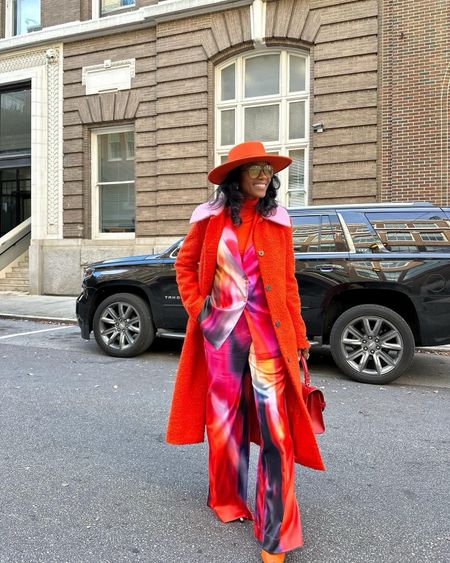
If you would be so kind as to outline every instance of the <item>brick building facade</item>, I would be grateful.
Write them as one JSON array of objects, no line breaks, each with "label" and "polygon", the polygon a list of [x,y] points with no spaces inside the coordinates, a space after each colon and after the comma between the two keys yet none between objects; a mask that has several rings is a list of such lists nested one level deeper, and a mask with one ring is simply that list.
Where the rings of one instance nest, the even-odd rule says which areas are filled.
[{"label": "brick building facade", "polygon": [[42,110],[39,118],[31,111],[32,126],[39,134],[32,135],[31,184],[32,212],[30,254],[31,289],[32,293],[76,294],[83,264],[114,255],[149,253],[164,247],[185,233],[192,208],[210,195],[206,172],[223,158],[230,145],[248,138],[262,138],[270,151],[293,156],[295,166],[281,174],[280,200],[284,204],[428,200],[448,205],[449,61],[448,0],[410,2],[386,0],[182,0],[175,2],[132,0],[82,0],[59,3],[40,0],[40,19],[31,33],[15,34],[11,1],[0,0],[1,27],[0,52],[1,85],[30,80],[34,107]]},{"label": "brick building facade", "polygon": [[380,196],[382,201],[426,200],[448,205],[450,185],[449,167],[450,107],[450,0],[408,2],[402,1],[384,1],[381,6],[382,35],[380,65],[381,70],[380,125]]}]

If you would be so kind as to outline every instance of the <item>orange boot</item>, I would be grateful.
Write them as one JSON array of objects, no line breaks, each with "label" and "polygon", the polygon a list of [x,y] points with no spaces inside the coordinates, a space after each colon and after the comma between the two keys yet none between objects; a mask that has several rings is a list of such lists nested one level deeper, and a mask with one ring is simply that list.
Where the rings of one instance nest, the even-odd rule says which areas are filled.
[{"label": "orange boot", "polygon": [[280,553],[276,554],[270,553],[262,549],[261,554],[261,558],[264,563],[283,563],[285,559],[285,553]]}]

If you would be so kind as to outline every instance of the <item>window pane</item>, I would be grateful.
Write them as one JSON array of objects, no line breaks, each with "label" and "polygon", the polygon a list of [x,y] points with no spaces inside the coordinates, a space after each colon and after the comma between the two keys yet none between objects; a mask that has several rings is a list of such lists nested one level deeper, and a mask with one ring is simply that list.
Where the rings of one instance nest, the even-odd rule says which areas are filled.
[{"label": "window pane", "polygon": [[289,138],[292,139],[305,138],[305,102],[296,102],[289,104]]},{"label": "window pane", "polygon": [[342,233],[340,227],[336,231],[336,223],[331,223],[330,218],[326,215],[312,215],[303,217],[293,217],[293,226],[294,248],[295,252],[341,252],[346,249],[341,237]]},{"label": "window pane", "polygon": [[428,233],[420,233],[420,236],[423,241],[433,241],[437,242],[442,241],[446,241],[446,239],[443,233],[439,232],[430,232]]},{"label": "window pane", "polygon": [[232,64],[221,71],[221,101],[235,99],[235,66],[236,65]]},{"label": "window pane", "polygon": [[[413,222],[413,224],[412,224],[414,228],[428,229],[433,228],[438,228],[437,224],[431,221],[429,222]],[[395,224],[393,227],[386,223],[386,225],[385,223],[386,228],[398,228],[398,225]],[[405,224],[402,228],[406,228]]]},{"label": "window pane", "polygon": [[123,185],[114,185],[100,186],[100,232],[104,233],[113,232],[117,233],[122,232],[134,232],[134,212],[135,208],[134,201],[134,183]]},{"label": "window pane", "polygon": [[130,132],[121,132],[119,133],[102,134],[98,135],[98,150],[99,182],[134,181],[134,136],[130,137]]},{"label": "window pane", "polygon": [[235,110],[227,110],[221,112],[221,146],[228,145],[233,145],[235,137]]},{"label": "window pane", "polygon": [[319,248],[319,236],[321,225],[321,216],[305,216],[303,217],[297,217],[293,218],[293,236],[294,252],[317,252]]},{"label": "window pane", "polygon": [[245,140],[275,141],[279,139],[279,105],[272,105],[270,106],[265,106],[245,108]]},{"label": "window pane", "polygon": [[344,212],[344,219],[353,242],[355,249],[357,253],[367,253],[380,252],[384,247],[381,241],[363,213],[349,211]]},{"label": "window pane", "polygon": [[411,233],[403,232],[390,232],[392,233],[387,233],[387,240],[392,241],[414,241],[413,237]]},{"label": "window pane", "polygon": [[[302,148],[298,150],[290,151],[289,154],[293,161],[289,168],[289,181],[288,188],[289,192],[295,191],[296,192],[305,192],[305,180],[304,176],[305,158],[305,152]],[[293,197],[292,193],[289,197]]]},{"label": "window pane", "polygon": [[288,192],[288,207],[300,207],[305,205],[305,192],[301,191],[295,191],[293,192]]},{"label": "window pane", "polygon": [[129,6],[134,6],[136,2],[133,0],[101,0],[101,13],[104,14],[109,12],[115,10]]},{"label": "window pane", "polygon": [[408,226],[404,223],[386,223],[383,225],[387,228],[392,229],[406,229],[407,227]]},{"label": "window pane", "polygon": [[121,160],[121,145],[120,141],[121,141],[119,133],[116,133],[108,135],[108,161],[112,161]]},{"label": "window pane", "polygon": [[9,168],[0,170],[0,237],[4,235],[23,221],[31,216],[31,171],[29,167],[24,168]]},{"label": "window pane", "polygon": [[320,251],[323,252],[336,252],[336,247],[333,235],[327,234],[327,235],[322,232],[322,234],[320,240]]},{"label": "window pane", "polygon": [[250,97],[277,94],[279,93],[279,87],[280,59],[279,55],[264,55],[250,58],[245,61],[245,97]]},{"label": "window pane", "polygon": [[306,66],[306,62],[304,58],[296,56],[290,55],[289,82],[289,92],[304,91],[306,82],[305,78]]},{"label": "window pane", "polygon": [[40,0],[14,0],[14,34],[17,35],[26,33],[40,27]]},{"label": "window pane", "polygon": [[0,92],[0,152],[16,152],[20,151],[27,152],[31,151],[31,88],[10,92]]}]

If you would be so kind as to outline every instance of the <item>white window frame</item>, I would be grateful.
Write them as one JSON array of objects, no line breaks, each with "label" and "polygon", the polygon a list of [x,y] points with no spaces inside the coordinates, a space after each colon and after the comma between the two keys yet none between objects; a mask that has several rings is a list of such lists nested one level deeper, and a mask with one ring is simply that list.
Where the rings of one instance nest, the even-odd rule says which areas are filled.
[{"label": "white window frame", "polygon": [[[14,0],[5,0],[5,38],[15,37],[14,32]],[[42,26],[42,15],[41,13],[40,23]],[[17,36],[22,36],[27,34],[17,34]],[[41,0],[39,0],[40,5],[41,7]]]},{"label": "white window frame", "polygon": [[[115,233],[104,233],[100,232],[99,216],[100,208],[100,202],[98,185],[98,137],[105,134],[120,133],[130,131],[134,131],[134,125],[125,125],[121,126],[96,128],[91,130],[91,206],[92,210],[91,215],[91,238],[94,240],[104,239],[108,240],[115,239],[136,239],[135,232]],[[129,182],[114,182],[115,184],[120,183],[131,183]],[[136,197],[135,199],[135,212],[136,210]],[[136,186],[135,178],[134,180],[134,186]]]},{"label": "white window frame", "polygon": [[[268,48],[228,59],[216,67],[215,72],[215,165],[220,165],[222,157],[228,153],[232,145],[222,147],[220,143],[221,137],[221,128],[220,111],[228,109],[235,109],[235,140],[236,144],[244,141],[244,108],[266,105],[279,104],[280,110],[280,120],[279,129],[280,137],[277,141],[263,142],[267,152],[275,152],[284,156],[289,156],[289,151],[298,150],[304,150],[304,172],[305,206],[308,201],[309,189],[310,113],[310,58],[308,52],[296,49],[282,48]],[[280,94],[259,96],[244,99],[245,89],[245,61],[253,57],[272,54],[280,54]],[[289,129],[288,114],[290,102],[305,101],[305,138],[288,140]],[[289,55],[299,56],[305,58],[305,90],[301,92],[289,93]],[[223,69],[232,64],[236,64],[235,85],[235,96],[237,93],[237,99],[221,101],[221,73]],[[278,173],[281,184],[278,194],[278,199],[282,205],[286,205],[288,196],[288,168]]]},{"label": "white window frame", "polygon": [[13,0],[6,0],[5,5],[5,38],[13,37],[14,22],[13,21]]},{"label": "white window frame", "polygon": [[92,5],[91,9],[92,19],[99,19],[100,17],[100,0],[92,0]]}]

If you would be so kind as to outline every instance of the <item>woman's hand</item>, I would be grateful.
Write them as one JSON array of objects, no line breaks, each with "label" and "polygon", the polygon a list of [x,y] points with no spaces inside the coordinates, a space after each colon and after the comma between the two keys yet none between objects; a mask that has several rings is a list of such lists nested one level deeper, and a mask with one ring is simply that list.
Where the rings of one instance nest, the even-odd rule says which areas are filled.
[{"label": "woman's hand", "polygon": [[309,348],[304,348],[306,349],[299,349],[298,352],[298,359],[300,360],[302,355],[307,361],[309,358]]}]

